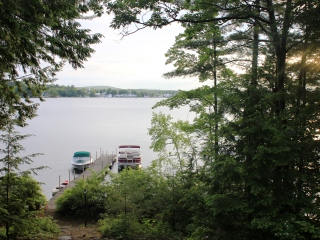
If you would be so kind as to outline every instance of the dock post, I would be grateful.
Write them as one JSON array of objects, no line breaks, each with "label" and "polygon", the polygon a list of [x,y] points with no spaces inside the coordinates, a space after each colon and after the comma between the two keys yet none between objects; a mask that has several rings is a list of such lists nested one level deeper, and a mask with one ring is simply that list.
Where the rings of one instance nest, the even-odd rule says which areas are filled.
[{"label": "dock post", "polygon": [[85,210],[85,228],[87,225],[87,200],[86,196],[87,192],[87,189],[84,189],[84,196]]}]

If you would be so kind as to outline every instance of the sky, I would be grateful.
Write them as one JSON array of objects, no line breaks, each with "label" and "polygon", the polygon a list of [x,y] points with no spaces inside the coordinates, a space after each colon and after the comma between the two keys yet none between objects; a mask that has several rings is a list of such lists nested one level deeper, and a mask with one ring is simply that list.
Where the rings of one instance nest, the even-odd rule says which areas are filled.
[{"label": "sky", "polygon": [[91,29],[92,33],[100,33],[104,35],[101,43],[93,46],[96,52],[84,63],[84,68],[75,70],[70,65],[66,65],[57,75],[58,80],[54,84],[65,85],[74,85],[75,87],[98,86],[106,86],[124,89],[148,89],[171,90],[189,90],[201,86],[196,78],[184,78],[166,79],[162,77],[163,74],[174,69],[173,65],[165,65],[166,58],[165,54],[175,41],[175,36],[183,32],[183,28],[177,23],[157,30],[150,29],[144,29],[126,37],[121,40],[119,30],[115,30],[109,27],[111,20],[111,16],[105,15],[103,17],[83,22],[81,27]]}]

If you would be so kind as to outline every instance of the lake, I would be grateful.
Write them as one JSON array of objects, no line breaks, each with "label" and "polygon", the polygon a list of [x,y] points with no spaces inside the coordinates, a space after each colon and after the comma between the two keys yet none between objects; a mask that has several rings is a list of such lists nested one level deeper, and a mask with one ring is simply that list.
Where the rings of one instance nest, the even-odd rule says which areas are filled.
[{"label": "lake", "polygon": [[[35,178],[39,181],[45,184],[42,186],[44,195],[49,199],[52,197],[52,190],[59,182],[59,174],[61,181],[69,178],[70,162],[74,152],[79,151],[89,151],[95,159],[100,152],[115,153],[119,145],[133,144],[141,146],[142,158],[142,167],[148,166],[152,160],[157,158],[157,154],[150,149],[151,142],[151,138],[148,134],[148,129],[151,125],[152,112],[161,112],[172,115],[173,119],[187,120],[190,118],[188,108],[186,107],[170,111],[168,108],[158,108],[152,111],[152,106],[162,99],[156,98],[49,98],[44,102],[40,103],[38,111],[38,116],[30,121],[28,127],[16,129],[22,134],[31,134],[35,135],[20,143],[25,147],[26,151],[22,155],[37,153],[42,153],[44,154],[33,159],[33,164],[26,167],[48,166],[50,169],[40,170]],[[27,169],[23,165],[21,169]]]}]

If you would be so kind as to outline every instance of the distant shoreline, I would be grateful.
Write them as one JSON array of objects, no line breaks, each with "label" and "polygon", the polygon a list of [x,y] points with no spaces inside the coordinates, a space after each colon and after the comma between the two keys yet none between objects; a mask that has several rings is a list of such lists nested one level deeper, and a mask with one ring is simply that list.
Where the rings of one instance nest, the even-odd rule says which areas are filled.
[{"label": "distant shoreline", "polygon": [[158,90],[136,89],[120,89],[109,87],[104,87],[100,86],[94,87],[95,86],[87,87],[83,87],[67,86],[63,86],[56,84],[48,84],[43,92],[42,96],[45,98],[68,97],[93,97],[116,98],[169,98],[175,95],[179,91],[171,90]]},{"label": "distant shoreline", "polygon": [[[61,96],[53,97],[48,96],[44,96],[42,97],[46,99],[49,98],[170,98],[168,97],[159,96],[147,97],[128,97],[124,96],[118,97],[101,97],[103,96],[97,97],[91,97],[87,96],[83,97],[79,96],[80,97],[74,97],[64,96],[66,97]],[[38,98],[36,97],[31,97],[34,98]]]}]

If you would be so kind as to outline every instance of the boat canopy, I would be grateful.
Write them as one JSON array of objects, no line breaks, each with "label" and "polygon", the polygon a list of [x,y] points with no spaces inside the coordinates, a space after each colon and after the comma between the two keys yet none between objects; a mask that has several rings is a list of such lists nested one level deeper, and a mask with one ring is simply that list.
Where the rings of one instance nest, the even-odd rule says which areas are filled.
[{"label": "boat canopy", "polygon": [[90,157],[91,155],[91,153],[90,152],[82,151],[78,151],[80,152],[75,152],[73,156],[74,157]]}]

